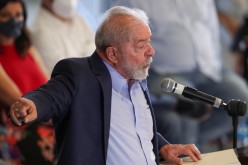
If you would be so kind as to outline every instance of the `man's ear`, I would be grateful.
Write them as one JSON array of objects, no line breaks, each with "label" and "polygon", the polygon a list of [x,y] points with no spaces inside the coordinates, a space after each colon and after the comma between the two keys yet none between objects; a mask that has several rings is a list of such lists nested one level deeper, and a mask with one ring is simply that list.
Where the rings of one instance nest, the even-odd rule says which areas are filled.
[{"label": "man's ear", "polygon": [[107,47],[106,50],[107,59],[112,63],[115,64],[117,63],[117,49],[114,47]]}]

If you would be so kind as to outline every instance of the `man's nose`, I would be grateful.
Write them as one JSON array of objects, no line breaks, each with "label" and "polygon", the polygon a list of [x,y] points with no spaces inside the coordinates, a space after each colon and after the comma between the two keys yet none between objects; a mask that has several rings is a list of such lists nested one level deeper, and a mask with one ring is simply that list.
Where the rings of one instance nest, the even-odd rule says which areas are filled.
[{"label": "man's nose", "polygon": [[149,44],[148,53],[146,53],[150,56],[154,56],[155,55],[155,51],[151,44]]}]

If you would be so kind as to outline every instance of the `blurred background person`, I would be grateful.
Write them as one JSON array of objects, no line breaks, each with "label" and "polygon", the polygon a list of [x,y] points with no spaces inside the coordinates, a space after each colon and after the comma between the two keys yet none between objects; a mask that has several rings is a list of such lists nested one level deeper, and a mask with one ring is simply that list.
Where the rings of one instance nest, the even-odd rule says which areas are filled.
[{"label": "blurred background person", "polygon": [[4,0],[0,2],[1,8],[1,12],[0,19],[1,23],[0,30],[0,40],[1,44],[0,53],[0,61],[1,85],[0,83],[1,90],[0,97],[3,104],[7,106],[11,105],[16,99],[24,93],[36,88],[41,84],[45,83],[49,78],[48,73],[45,68],[42,62],[39,58],[31,44],[26,27],[25,28],[26,14],[24,8],[24,4],[20,1],[12,1]]},{"label": "blurred background person", "polygon": [[95,49],[94,38],[94,34],[86,22],[83,17],[76,13],[75,10],[77,4],[77,0],[42,0],[40,10],[31,28],[31,37],[33,42],[50,73],[56,63],[60,60],[64,58],[73,57],[78,57],[89,56]]},{"label": "blurred background person", "polygon": [[[4,138],[1,139],[1,144],[5,141],[2,153],[1,158],[8,162],[16,164],[37,164],[36,162],[28,163],[31,158],[35,158],[45,165],[46,158],[42,156],[41,151],[36,143],[33,143],[34,145],[32,151],[28,154],[26,148],[20,145],[30,136],[37,135],[37,138],[33,141],[40,139],[37,130],[40,127],[47,127],[41,125],[30,128],[13,126],[8,120],[6,115],[10,105],[14,103],[18,98],[27,92],[35,89],[48,81],[49,77],[44,65],[34,49],[30,40],[26,25],[27,13],[24,4],[21,0],[1,0],[0,3],[0,100],[1,120],[1,124],[0,128]],[[31,138],[29,139],[28,144],[32,144]]]},{"label": "blurred background person", "polygon": [[225,36],[222,40],[225,44],[228,50],[232,49],[231,50],[233,54],[234,53],[233,57],[232,64],[236,72],[245,78],[248,83],[248,43],[247,45],[248,37],[248,1],[246,0],[238,0],[234,1],[230,0],[216,0],[217,7],[220,18],[221,25],[222,25],[224,30],[222,30],[225,35],[222,36]]},{"label": "blurred background person", "polygon": [[238,28],[237,32],[234,37],[231,47],[232,50],[235,54],[236,59],[235,62],[236,62],[234,66],[235,66],[235,70],[246,79],[247,83],[248,81],[248,13],[244,18],[242,25]]},{"label": "blurred background person", "polygon": [[247,33],[246,16],[248,12],[248,1],[246,0],[215,0],[218,14],[220,23],[220,30],[222,47],[223,53],[228,54],[227,58],[224,58],[229,65],[239,74],[247,79],[248,74],[247,76],[244,72],[246,70],[244,69],[245,61],[244,57],[246,45],[245,47],[245,40]]},{"label": "blurred background person", "polygon": [[[166,1],[160,0],[155,1],[143,0],[118,0],[117,4],[126,6],[139,8],[145,11],[150,17],[153,35],[151,41],[155,49],[156,53],[154,57],[154,61],[151,66],[151,71],[148,78],[151,93],[155,96],[167,96],[169,103],[172,100],[177,104],[169,95],[162,93],[160,85],[162,79],[169,77],[180,83],[197,89],[222,99],[227,103],[231,99],[240,99],[244,101],[248,101],[248,89],[247,85],[243,79],[226,66],[223,60],[220,43],[219,25],[214,0],[201,0],[203,1],[193,0],[188,1],[180,0],[175,1],[171,0]],[[197,116],[193,119],[180,114],[176,111],[172,111],[161,106],[155,110],[156,118],[159,132],[173,143],[197,143],[201,144],[220,137],[232,131],[232,120],[225,110],[208,111],[213,108],[207,105],[198,104],[201,106],[191,106],[199,112],[203,110],[209,112],[202,116]],[[186,108],[185,105],[191,103],[182,98],[176,100],[184,100],[180,108]],[[179,107],[174,106],[175,110]],[[180,111],[188,111],[183,109]],[[171,130],[169,132],[164,130]]]}]

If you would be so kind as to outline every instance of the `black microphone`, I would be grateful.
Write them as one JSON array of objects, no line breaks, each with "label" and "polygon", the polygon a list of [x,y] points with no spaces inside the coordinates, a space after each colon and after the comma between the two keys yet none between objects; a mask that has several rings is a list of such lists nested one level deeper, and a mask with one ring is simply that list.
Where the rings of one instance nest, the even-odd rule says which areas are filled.
[{"label": "black microphone", "polygon": [[197,90],[198,89],[196,89],[182,85],[169,78],[166,78],[161,81],[161,87],[163,92],[172,93],[174,93],[185,96],[185,97],[190,99],[199,101],[212,105],[217,108],[220,108],[220,106],[224,106],[226,105],[222,100],[222,99],[212,96]]}]

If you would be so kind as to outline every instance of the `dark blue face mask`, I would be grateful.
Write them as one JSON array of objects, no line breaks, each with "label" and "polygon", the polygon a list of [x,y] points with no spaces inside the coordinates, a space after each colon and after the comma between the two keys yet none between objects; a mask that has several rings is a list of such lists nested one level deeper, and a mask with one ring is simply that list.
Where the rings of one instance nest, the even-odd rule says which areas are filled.
[{"label": "dark blue face mask", "polygon": [[21,35],[22,30],[23,26],[23,21],[16,21],[18,20],[11,18],[13,19],[11,19],[8,21],[4,22],[0,22],[0,33],[6,37],[15,38],[16,38]]}]

